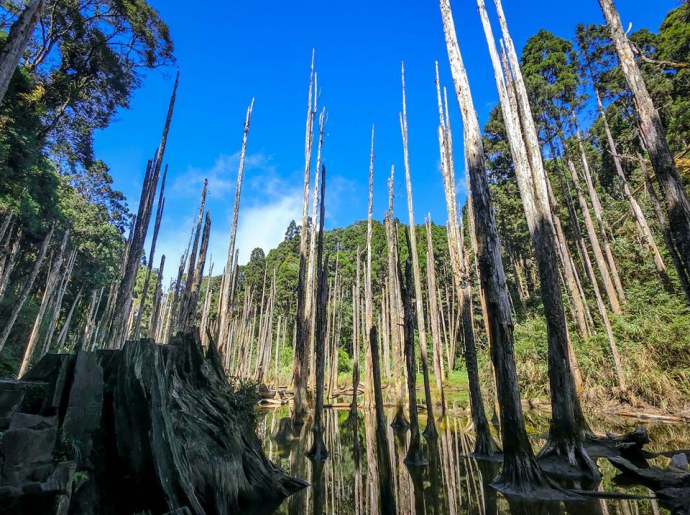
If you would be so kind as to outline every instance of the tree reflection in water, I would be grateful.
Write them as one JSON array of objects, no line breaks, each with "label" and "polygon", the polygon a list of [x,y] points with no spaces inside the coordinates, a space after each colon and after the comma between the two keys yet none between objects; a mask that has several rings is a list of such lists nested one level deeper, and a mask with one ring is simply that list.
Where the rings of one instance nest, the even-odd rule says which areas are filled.
[{"label": "tree reflection in water", "polygon": [[[395,412],[385,412],[383,425],[378,423],[374,410],[359,410],[357,418],[348,419],[348,410],[324,409],[324,438],[330,453],[328,460],[322,463],[311,463],[304,453],[311,445],[311,418],[297,431],[290,422],[290,412],[286,409],[262,411],[258,431],[269,459],[292,475],[309,481],[312,485],[288,499],[274,511],[281,514],[410,514],[488,515],[509,514],[590,514],[601,515],[619,513],[659,514],[657,502],[648,499],[630,500],[589,498],[579,502],[536,502],[532,500],[508,500],[489,485],[500,471],[501,461],[477,461],[470,456],[474,447],[474,433],[468,418],[445,417],[437,423],[439,438],[434,444],[422,443],[421,453],[429,465],[422,467],[407,467],[404,462],[410,442],[410,430],[397,430],[389,427]],[[599,461],[604,478],[594,490],[624,492],[645,496],[650,492],[642,487],[619,486],[612,479],[617,473],[608,463]],[[662,448],[676,448],[679,441],[690,441],[690,427],[681,435],[662,426],[656,430],[651,426],[652,440]],[[532,446],[539,448],[543,442],[535,439]]]}]

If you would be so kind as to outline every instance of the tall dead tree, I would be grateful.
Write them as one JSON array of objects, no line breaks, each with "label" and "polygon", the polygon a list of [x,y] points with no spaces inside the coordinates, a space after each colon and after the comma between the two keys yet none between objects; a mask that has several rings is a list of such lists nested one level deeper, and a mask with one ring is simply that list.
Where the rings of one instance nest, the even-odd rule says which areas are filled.
[{"label": "tall dead tree", "polygon": [[41,330],[44,318],[53,295],[58,285],[62,270],[62,266],[70,233],[69,229],[64,232],[59,249],[52,263],[50,264],[46,279],[46,283],[44,288],[41,302],[25,350],[19,370],[18,377],[22,377],[28,369],[32,362],[34,355],[34,351],[40,339]]},{"label": "tall dead tree", "polygon": [[389,201],[389,208],[385,218],[386,226],[388,277],[388,287],[389,299],[388,306],[390,313],[390,338],[392,342],[393,369],[398,372],[394,374],[396,395],[395,399],[396,411],[392,424],[396,428],[406,428],[409,424],[405,417],[404,408],[406,381],[404,361],[404,335],[402,329],[404,320],[398,269],[399,265],[397,231],[397,224],[395,220],[393,190],[395,169],[391,165],[391,173],[388,181]]},{"label": "tall dead tree", "polygon": [[163,161],[179,83],[179,74],[178,72],[173,90],[161,139],[155,158],[147,167],[147,171],[142,189],[136,221],[133,227],[129,227],[134,234],[122,275],[115,298],[112,319],[108,321],[109,325],[106,347],[116,349],[121,347],[128,335],[126,334],[128,321],[132,306],[132,294],[144,249],[144,245],[150,221],[153,203]]},{"label": "tall dead tree", "polygon": [[229,351],[228,338],[229,327],[231,321],[234,278],[234,271],[237,265],[234,259],[236,252],[235,245],[240,205],[242,183],[246,157],[247,142],[254,100],[253,98],[247,110],[243,131],[243,135],[235,194],[233,214],[227,258],[223,276],[222,286],[218,303],[217,317],[219,321],[218,334],[218,344],[219,348],[225,349],[226,355]]},{"label": "tall dead tree", "polygon": [[[202,230],[202,224],[205,206],[207,192],[208,180],[205,178],[201,196],[200,205],[198,215],[193,246],[189,257],[184,291],[181,297],[177,322],[177,326],[178,330],[188,329],[193,322],[194,317],[196,310],[196,296],[201,277],[197,276],[197,256]],[[206,248],[208,245],[208,235],[207,231],[210,231],[210,216],[207,212],[204,228],[204,235],[206,239]],[[206,249],[203,250],[204,254],[204,262]],[[203,268],[200,273],[203,275]]]},{"label": "tall dead tree", "polygon": [[67,336],[70,330],[73,317],[76,307],[79,305],[83,291],[83,288],[81,288],[76,295],[68,312],[65,320],[56,340],[55,348],[59,350],[63,348],[66,342]]},{"label": "tall dead tree", "polygon": [[[412,298],[415,294],[411,260],[409,253],[405,265],[405,271],[404,275],[398,262],[398,282],[400,286],[404,313],[403,333],[404,337],[404,353],[407,376],[408,399],[410,426],[410,441],[404,462],[409,466],[425,466],[428,462],[422,455],[419,425],[416,388],[416,358],[414,348],[414,339],[415,309]],[[428,413],[429,418],[433,418],[433,413]],[[410,240],[409,235],[407,239],[408,245]]]},{"label": "tall dead tree", "polygon": [[157,275],[157,279],[154,291],[154,299],[151,318],[148,333],[149,338],[156,340],[159,328],[162,324],[161,317],[161,312],[163,300],[162,282],[163,278],[166,256],[162,255]]},{"label": "tall dead tree", "polygon": [[613,40],[623,73],[633,96],[640,123],[640,132],[662,192],[668,214],[669,228],[673,238],[673,243],[677,248],[683,270],[678,270],[679,276],[683,273],[690,274],[690,201],[677,171],[673,156],[667,142],[661,119],[647,88],[641,72],[634,59],[634,53],[623,29],[620,18],[612,0],[598,0]]},{"label": "tall dead tree", "polygon": [[372,125],[370,154],[369,177],[368,213],[367,222],[367,248],[365,282],[365,325],[364,329],[365,345],[365,403],[369,407],[373,401],[373,380],[371,356],[371,345],[369,341],[370,336],[373,325],[373,303],[372,280],[372,253],[371,249],[372,235],[373,200],[374,158],[374,127]]},{"label": "tall dead tree", "polygon": [[164,170],[159,193],[155,220],[154,225],[154,230],[152,236],[151,246],[147,261],[147,270],[142,292],[134,331],[134,340],[139,340],[140,336],[141,322],[148,293],[148,288],[152,271],[153,261],[155,257],[156,245],[165,204],[165,200],[164,196],[165,186],[168,170],[167,164]]},{"label": "tall dead tree", "polygon": [[210,212],[207,211],[205,218],[202,235],[201,244],[195,269],[190,279],[188,276],[187,283],[188,287],[185,295],[186,299],[184,304],[185,309],[181,314],[181,321],[180,326],[184,332],[191,329],[195,324],[198,300],[198,296],[205,266],[209,242],[211,226],[211,221]]},{"label": "tall dead tree", "polygon": [[563,460],[587,474],[598,477],[596,466],[586,453],[583,443],[589,430],[581,410],[572,367],[573,361],[561,292],[556,237],[545,172],[535,127],[526,90],[500,1],[495,0],[507,52],[504,70],[499,58],[491,27],[483,0],[477,0],[490,52],[504,120],[515,167],[516,176],[539,273],[541,293],[547,327],[548,365],[552,413],[548,443],[539,456],[543,458],[552,457]]},{"label": "tall dead tree", "polygon": [[690,272],[687,273],[676,248],[673,242],[673,237],[669,225],[667,216],[662,207],[655,190],[647,167],[644,159],[639,153],[637,157],[643,172],[645,179],[645,187],[660,227],[663,237],[675,266],[678,272],[680,282],[690,303]]},{"label": "tall dead tree", "polygon": [[[317,287],[316,282],[316,256],[317,234],[316,227],[318,223],[317,215],[317,211],[319,204],[319,172],[321,164],[321,157],[324,138],[326,113],[324,108],[319,117],[319,134],[317,146],[316,169],[312,199],[312,228],[310,235],[309,258],[307,268],[307,294],[305,311],[308,315],[309,321],[309,331],[308,335],[309,347],[308,357],[310,364],[314,357],[315,327],[315,309],[316,291]],[[309,386],[313,385],[315,380],[315,369],[311,365],[309,376]],[[312,109],[316,111],[316,106]]]},{"label": "tall dead tree", "polygon": [[484,161],[485,157],[478,120],[471,95],[467,76],[459,48],[449,0],[441,0],[440,5],[446,43],[454,84],[464,124],[464,135],[467,170],[471,186],[481,283],[487,296],[488,319],[490,326],[489,334],[492,358],[496,371],[497,392],[501,410],[501,426],[504,455],[504,465],[502,473],[493,484],[498,489],[505,492],[527,493],[548,486],[548,482],[536,461],[525,429],[513,350],[513,323],[494,212],[492,206]]},{"label": "tall dead tree", "polygon": [[352,315],[353,319],[352,342],[353,373],[352,376],[352,398],[349,415],[352,420],[356,420],[357,416],[357,399],[360,380],[360,332],[361,328],[360,323],[360,313],[361,269],[360,265],[361,261],[361,255],[359,247],[357,247],[356,256],[356,275],[354,283],[352,287]]},{"label": "tall dead tree", "polygon": [[12,311],[9,317],[6,321],[2,333],[0,333],[0,352],[3,349],[11,332],[15,322],[33,288],[34,284],[44,260],[55,229],[53,224],[44,239],[39,250],[33,267],[19,295],[15,301]]},{"label": "tall dead tree", "polygon": [[417,246],[416,231],[414,216],[409,160],[407,119],[405,89],[404,64],[401,69],[402,83],[402,112],[400,116],[400,122],[402,135],[406,181],[408,210],[410,233],[410,244],[409,249],[412,259],[415,290],[415,303],[418,334],[420,347],[426,406],[428,415],[427,420],[427,426],[423,435],[429,440],[437,439],[438,433],[435,426],[429,376],[427,340],[423,296],[421,284],[421,276]]},{"label": "tall dead tree", "polygon": [[317,93],[314,86],[315,79],[314,66],[314,57],[312,53],[312,60],[309,85],[309,91],[305,143],[305,160],[302,217],[300,240],[300,259],[297,291],[296,328],[296,340],[293,364],[293,381],[295,394],[294,401],[293,424],[299,426],[303,424],[307,408],[307,385],[308,373],[307,340],[309,328],[308,312],[306,312],[307,298],[306,270],[307,260],[308,207],[313,135],[313,125]]},{"label": "tall dead tree", "polygon": [[441,316],[439,308],[434,255],[430,215],[426,222],[427,250],[427,284],[430,324],[432,334],[433,352],[433,359],[434,373],[436,386],[440,393],[442,414],[444,417],[446,412],[446,403],[443,383],[444,379],[444,372],[440,322]]},{"label": "tall dead tree", "polygon": [[[650,248],[656,268],[662,282],[668,290],[670,287],[670,280],[668,276],[666,266],[660,253],[653,234],[642,209],[632,193],[619,156],[617,146],[608,122],[608,117],[602,101],[600,92],[590,72],[598,108],[599,112],[605,131],[609,148],[609,152],[613,160],[616,171],[622,186],[623,192],[628,203],[632,215],[641,238]],[[687,291],[688,299],[690,299],[690,291]]]},{"label": "tall dead tree", "polygon": [[7,38],[0,53],[0,103],[2,102],[21,57],[29,42],[33,31],[40,16],[43,0],[31,0],[11,27]]},{"label": "tall dead tree", "polygon": [[327,306],[329,293],[328,278],[328,255],[323,263],[323,235],[325,212],[325,190],[326,168],[322,164],[321,171],[321,194],[317,249],[318,283],[316,299],[316,322],[315,326],[316,376],[316,398],[313,431],[313,444],[307,456],[314,461],[325,461],[329,454],[323,439],[324,428],[323,421],[325,364],[325,348],[327,336],[326,330]]},{"label": "tall dead tree", "polygon": [[21,245],[23,233],[22,229],[18,228],[14,241],[9,249],[7,253],[7,248],[11,242],[12,232],[10,231],[7,238],[7,243],[5,249],[6,253],[3,259],[3,264],[2,271],[0,274],[0,301],[4,296],[5,292],[9,283],[10,276],[14,268],[15,262]]},{"label": "tall dead tree", "polygon": [[77,255],[77,250],[73,249],[70,253],[63,269],[56,295],[51,308],[52,313],[50,318],[39,357],[41,357],[47,353],[53,341],[53,337],[61,314],[63,299],[70,282]]},{"label": "tall dead tree", "polygon": [[464,236],[457,212],[456,181],[454,166],[452,142],[452,133],[448,113],[447,101],[442,104],[441,99],[438,65],[436,62],[436,80],[439,117],[439,139],[441,162],[448,218],[447,234],[453,281],[459,300],[464,346],[464,355],[468,377],[471,415],[476,434],[474,453],[478,455],[492,455],[498,447],[491,433],[482,397],[474,327],[469,261],[464,245]]}]

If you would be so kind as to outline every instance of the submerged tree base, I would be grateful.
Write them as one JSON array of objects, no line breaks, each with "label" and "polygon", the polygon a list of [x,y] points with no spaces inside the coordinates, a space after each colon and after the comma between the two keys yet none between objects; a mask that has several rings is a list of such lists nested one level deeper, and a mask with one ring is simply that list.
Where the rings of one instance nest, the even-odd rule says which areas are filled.
[{"label": "submerged tree base", "polygon": [[290,476],[267,460],[255,435],[250,413],[253,400],[231,392],[213,344],[205,357],[196,333],[174,337],[169,345],[159,345],[146,341],[128,343],[119,351],[80,352],[76,355],[47,355],[20,381],[0,382],[3,399],[13,398],[14,402],[0,404],[4,470],[0,488],[5,494],[0,499],[2,513],[100,513],[107,514],[145,512],[162,513],[179,510],[195,513],[234,513],[277,502],[308,484]]},{"label": "submerged tree base", "polygon": [[551,476],[567,479],[578,480],[585,480],[592,483],[597,481],[602,477],[595,463],[589,456],[582,443],[578,442],[558,442],[550,440],[537,456],[538,462],[544,472]]}]

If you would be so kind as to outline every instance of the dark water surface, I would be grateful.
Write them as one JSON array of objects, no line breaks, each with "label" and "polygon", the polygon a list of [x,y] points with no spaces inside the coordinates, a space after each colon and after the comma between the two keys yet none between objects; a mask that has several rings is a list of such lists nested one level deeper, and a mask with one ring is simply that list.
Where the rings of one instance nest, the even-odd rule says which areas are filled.
[{"label": "dark water surface", "polygon": [[[423,453],[429,462],[428,466],[408,468],[403,462],[409,440],[409,431],[399,432],[389,427],[394,413],[387,412],[386,434],[377,435],[374,411],[360,410],[356,424],[348,419],[348,410],[325,409],[325,439],[330,455],[326,462],[313,464],[305,455],[312,443],[311,419],[295,435],[289,423],[289,409],[282,408],[261,410],[258,431],[267,456],[290,474],[310,482],[311,486],[285,500],[275,512],[282,514],[451,514],[589,514],[652,515],[669,513],[654,500],[596,499],[572,503],[511,503],[488,485],[500,471],[500,464],[477,461],[466,456],[473,450],[474,436],[469,418],[447,417],[437,423],[439,437],[436,445],[429,445],[422,437]],[[656,451],[690,448],[690,425],[649,424],[645,425],[653,441],[645,449]],[[604,477],[598,490],[646,496],[654,495],[646,488],[638,485],[624,486],[615,481],[617,471],[606,459],[599,459],[598,464]],[[627,432],[641,423],[618,419],[591,420],[596,432]],[[543,432],[548,426],[548,419],[527,414],[528,428],[535,450],[543,445]],[[655,465],[666,466],[666,458],[655,459]],[[427,423],[423,418],[420,422],[422,430]]]}]

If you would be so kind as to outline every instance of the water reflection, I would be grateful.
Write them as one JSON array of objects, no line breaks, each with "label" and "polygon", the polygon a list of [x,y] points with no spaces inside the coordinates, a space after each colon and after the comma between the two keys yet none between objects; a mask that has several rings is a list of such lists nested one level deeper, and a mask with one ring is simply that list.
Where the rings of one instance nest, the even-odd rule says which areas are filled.
[{"label": "water reflection", "polygon": [[[451,515],[470,514],[488,515],[507,514],[617,514],[654,515],[665,512],[652,500],[589,499],[583,502],[560,503],[510,502],[488,485],[500,470],[500,463],[474,460],[468,457],[474,447],[474,436],[468,419],[448,417],[438,422],[439,439],[431,444],[422,439],[422,453],[429,465],[422,467],[404,465],[410,441],[410,432],[390,428],[394,412],[385,413],[385,425],[377,424],[375,411],[360,411],[357,417],[348,417],[348,410],[324,410],[324,440],[331,454],[326,462],[311,462],[305,454],[312,444],[311,419],[297,430],[291,424],[288,409],[263,411],[258,430],[268,458],[292,475],[309,481],[311,486],[292,496],[277,508],[276,513],[285,514],[447,514]],[[650,428],[653,443],[657,450],[679,448],[690,439],[690,430],[662,426],[658,429]],[[614,480],[617,471],[607,462],[599,460],[604,478],[598,489],[648,496],[650,492],[644,487],[619,485]],[[617,430],[609,423],[607,428]]]}]

